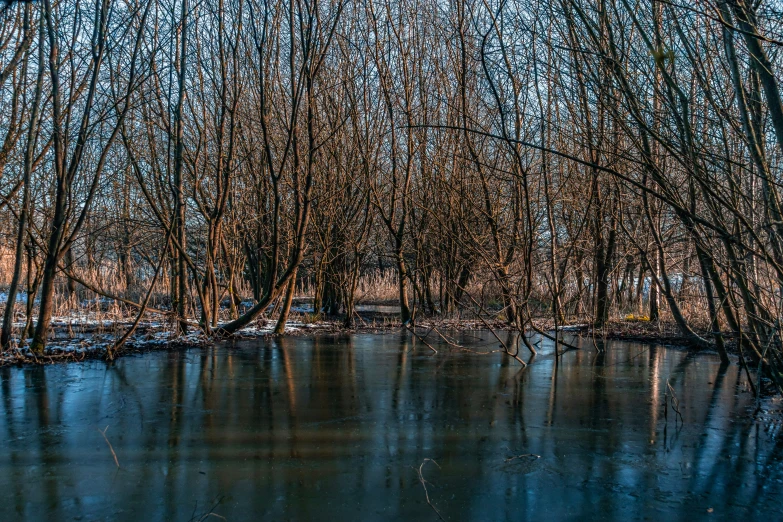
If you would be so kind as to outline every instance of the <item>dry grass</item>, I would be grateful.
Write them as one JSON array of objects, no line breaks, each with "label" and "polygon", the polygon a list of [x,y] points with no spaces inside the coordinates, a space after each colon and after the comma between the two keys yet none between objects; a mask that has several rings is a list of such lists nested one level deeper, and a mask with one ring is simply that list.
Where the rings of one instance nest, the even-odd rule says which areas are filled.
[{"label": "dry grass", "polygon": [[15,254],[14,250],[6,247],[0,247],[0,287],[5,289],[10,285],[13,273],[14,259]]},{"label": "dry grass", "polygon": [[389,271],[381,272],[376,270],[359,278],[357,289],[357,302],[370,303],[380,303],[397,302],[399,298],[399,285],[396,273]]},{"label": "dry grass", "polygon": [[[76,294],[68,295],[65,277],[60,277],[56,288],[54,314],[59,323],[67,323],[68,330],[76,334],[89,332],[110,333],[119,326],[104,328],[104,324],[120,325],[133,319],[135,309],[119,302],[99,295],[78,284]],[[138,302],[147,289],[143,280],[128,288],[116,262],[105,260],[96,266],[77,269],[76,274],[88,284],[108,294]],[[360,278],[356,294],[356,304],[397,304],[399,296],[398,279],[394,270],[381,271],[376,269],[363,274]],[[490,275],[478,273],[465,290],[488,311],[502,309],[499,287]],[[680,302],[684,314],[697,329],[704,329],[709,326],[704,296],[699,294],[694,287]],[[156,284],[149,305],[150,309],[167,310],[170,300],[168,292],[170,284],[169,275],[164,271]],[[13,250],[0,247],[0,291],[7,291],[13,268]],[[543,288],[537,288],[540,299],[535,296],[531,299],[531,309],[536,319],[546,320],[552,313]],[[621,309],[615,304],[610,315],[610,321],[621,321],[629,313],[639,314],[645,310],[631,310],[632,306]],[[248,282],[239,277],[234,284],[241,299],[252,300],[252,291]],[[470,302],[464,298],[465,307],[447,319],[460,320],[475,320]],[[291,317],[307,324],[321,322],[323,317],[299,311],[292,313]],[[25,299],[17,299],[15,309],[15,321],[17,325],[25,321]],[[312,298],[315,289],[306,283],[296,291],[298,300]],[[590,322],[589,295],[584,295],[586,316],[582,317],[570,317],[568,322]],[[665,323],[672,321],[667,307],[662,301],[661,320]],[[439,281],[435,277],[431,284],[434,300],[438,300]],[[223,307],[220,312],[221,320],[231,319],[228,307]],[[220,301],[224,303],[228,293],[223,288]],[[415,299],[413,288],[409,287],[412,306]],[[493,319],[503,320],[502,314]],[[195,294],[190,305],[195,305]]]}]

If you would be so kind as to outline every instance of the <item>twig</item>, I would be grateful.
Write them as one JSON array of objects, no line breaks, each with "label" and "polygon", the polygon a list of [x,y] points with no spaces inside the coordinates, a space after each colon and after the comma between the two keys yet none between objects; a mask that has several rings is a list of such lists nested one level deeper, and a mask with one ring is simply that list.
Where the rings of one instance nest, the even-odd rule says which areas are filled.
[{"label": "twig", "polygon": [[404,325],[408,331],[409,331],[418,339],[435,353],[439,352],[430,344],[423,338],[417,334],[411,326],[407,323],[404,324]]},{"label": "twig", "polygon": [[[671,404],[671,408],[675,411],[680,420],[684,425],[684,420],[679,408],[679,401],[674,392],[673,388],[667,378],[666,385],[667,387],[665,393],[665,407],[667,408],[664,413],[665,413],[665,419],[667,418],[666,413],[668,406],[667,402]],[[667,395],[668,393],[672,394],[670,400],[667,400]],[[677,420],[677,417],[675,417],[675,424]]]},{"label": "twig", "polygon": [[102,435],[108,446],[110,450],[114,460],[117,467],[118,468],[120,467],[117,456],[111,444],[105,434],[109,426],[107,425],[105,429],[103,430],[98,430]]},{"label": "twig", "polygon": [[224,520],[227,520],[226,517],[220,515],[213,512],[222,502],[224,496],[219,496],[216,501],[208,511],[200,515],[196,515],[196,510],[198,506],[198,502],[194,505],[193,515],[188,522],[202,522],[211,516]]},{"label": "twig", "polygon": [[[476,316],[484,325],[500,344],[506,354],[516,360],[524,367],[528,365],[519,356],[519,348],[517,347],[516,353],[512,353],[506,344],[499,337],[494,330],[480,314],[476,312]],[[472,295],[463,289],[465,293],[472,302],[476,306],[482,311],[485,309],[475,299]],[[524,337],[524,332],[520,330],[520,336]],[[531,351],[535,356],[535,349]]]},{"label": "twig", "polygon": [[515,460],[515,459],[519,459],[527,457],[533,457],[536,459],[541,458],[541,456],[536,454],[529,453],[527,454],[523,454],[509,457],[505,459],[505,462],[509,462]]},{"label": "twig", "polygon": [[436,325],[432,325],[431,331],[435,331],[440,338],[449,345],[458,348],[464,348],[464,347],[452,341],[445,336],[437,329]]},{"label": "twig", "polygon": [[[531,319],[530,325],[533,330],[540,335],[549,339],[566,347],[568,349],[555,355],[559,356],[563,354],[570,350],[579,350],[580,348],[576,346],[565,341],[558,337],[554,337],[542,329],[538,328]],[[555,336],[558,336],[558,331],[556,329]]]},{"label": "twig", "polygon": [[452,341],[440,332],[434,324],[424,337],[428,337],[431,332],[433,331],[447,344],[461,351],[479,355],[487,355],[495,353],[504,353],[504,350],[499,349],[497,350],[483,351],[479,351],[467,348],[463,346]]},{"label": "twig", "polygon": [[428,504],[434,511],[441,521],[446,521],[431,501],[429,497],[428,492],[426,485],[426,481],[423,476],[422,470],[424,465],[428,462],[433,462],[436,466],[440,467],[434,459],[425,458],[417,470],[419,480],[422,485],[424,489],[425,495],[426,500]]}]

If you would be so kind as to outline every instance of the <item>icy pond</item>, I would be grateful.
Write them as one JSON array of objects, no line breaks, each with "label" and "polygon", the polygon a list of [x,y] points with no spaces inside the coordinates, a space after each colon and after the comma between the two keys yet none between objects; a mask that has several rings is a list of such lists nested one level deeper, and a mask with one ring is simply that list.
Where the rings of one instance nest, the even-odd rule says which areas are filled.
[{"label": "icy pond", "polygon": [[[639,344],[611,342],[599,353],[589,341],[556,359],[551,343],[541,343],[539,357],[526,369],[502,354],[478,355],[433,341],[437,354],[402,332],[257,340],[175,352],[157,352],[123,358],[110,365],[100,361],[0,369],[0,520],[119,520],[123,521],[254,520],[439,520],[434,506],[445,520],[780,520],[783,515],[783,436],[778,411],[752,417],[753,397],[736,363],[721,368],[717,356]],[[498,344],[487,331],[454,335],[473,350],[493,350]],[[663,405],[668,380],[678,399],[683,422]],[[418,470],[422,473],[432,505],[428,505]]]}]

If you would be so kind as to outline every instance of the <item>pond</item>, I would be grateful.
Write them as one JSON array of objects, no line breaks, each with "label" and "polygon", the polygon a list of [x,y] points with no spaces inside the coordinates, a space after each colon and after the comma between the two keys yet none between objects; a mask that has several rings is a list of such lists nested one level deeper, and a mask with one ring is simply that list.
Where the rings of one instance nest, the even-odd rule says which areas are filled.
[{"label": "pond", "polygon": [[[478,355],[432,341],[438,353],[398,332],[245,341],[206,348],[128,356],[108,365],[102,361],[0,369],[0,488],[4,493],[0,520],[439,520],[639,520],[781,519],[783,515],[783,436],[777,411],[752,417],[754,399],[737,364],[721,367],[717,356],[642,344],[608,342],[600,352],[590,341],[555,358],[552,343],[540,343],[540,353],[527,369],[502,354]],[[477,352],[498,347],[489,332],[454,333],[454,337]],[[682,419],[663,404],[668,382],[678,400]]]}]

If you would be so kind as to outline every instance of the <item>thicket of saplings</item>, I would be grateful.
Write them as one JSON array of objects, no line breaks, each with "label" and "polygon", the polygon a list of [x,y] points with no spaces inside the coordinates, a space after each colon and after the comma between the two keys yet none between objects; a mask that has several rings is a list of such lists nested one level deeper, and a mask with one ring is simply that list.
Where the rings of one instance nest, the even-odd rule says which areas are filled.
[{"label": "thicket of saplings", "polygon": [[[447,3],[430,0],[154,0],[43,1],[8,3],[0,16],[0,206],[6,303],[0,343],[6,348],[29,342],[33,353],[43,353],[54,316],[99,295],[121,304],[137,322],[148,312],[165,313],[179,334],[195,330],[222,338],[242,330],[273,307],[282,333],[296,294],[310,296],[315,313],[339,315],[352,327],[358,302],[394,298],[402,324],[424,317],[482,317],[528,332],[543,317],[555,326],[583,320],[598,326],[624,314],[668,319],[691,345],[716,348],[725,361],[728,340],[778,387],[781,379],[781,286],[783,282],[783,220],[780,197],[783,150],[781,5],[770,0],[709,0],[699,3],[626,0],[457,0]],[[390,291],[371,290],[373,281]]]}]

